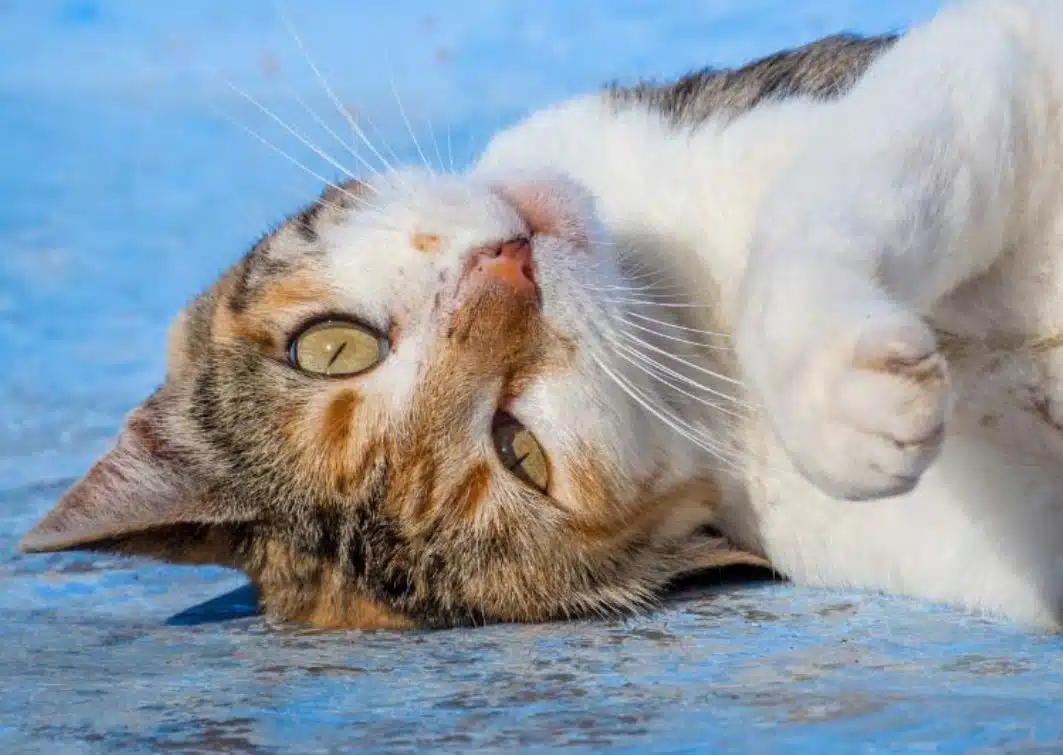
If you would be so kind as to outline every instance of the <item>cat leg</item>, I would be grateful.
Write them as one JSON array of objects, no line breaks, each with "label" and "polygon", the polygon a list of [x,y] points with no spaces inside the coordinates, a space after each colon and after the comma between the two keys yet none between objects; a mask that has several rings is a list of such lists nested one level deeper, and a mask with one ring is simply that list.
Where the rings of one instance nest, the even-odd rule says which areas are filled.
[{"label": "cat leg", "polygon": [[1019,231],[1016,225],[1030,198],[1028,187],[1037,170],[1046,171],[1036,152],[1053,106],[1042,54],[1038,63],[1033,28],[1043,37],[1042,14],[1061,15],[1052,5],[980,3],[948,10],[908,35],[871,67],[855,88],[835,104],[822,106],[824,122],[764,202],[743,286],[737,324],[738,350],[745,378],[766,409],[778,439],[802,473],[829,495],[852,500],[897,495],[911,490],[940,451],[950,406],[948,367],[925,320],[941,297],[991,268]]}]

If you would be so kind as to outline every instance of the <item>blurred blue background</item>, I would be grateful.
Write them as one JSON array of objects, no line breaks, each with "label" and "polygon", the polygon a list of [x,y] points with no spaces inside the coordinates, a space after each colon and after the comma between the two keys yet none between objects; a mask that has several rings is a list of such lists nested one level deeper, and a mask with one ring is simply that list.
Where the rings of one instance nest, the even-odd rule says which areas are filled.
[{"label": "blurred blue background", "polygon": [[[291,752],[557,749],[678,752],[729,749],[740,752],[1063,752],[1063,642],[920,602],[766,584],[684,592],[661,613],[628,621],[413,634],[316,632],[272,625],[255,615],[241,576],[218,569],[187,569],[82,556],[18,556],[15,541],[107,447],[125,413],[162,379],[165,327],[177,309],[235,259],[262,232],[311,196],[321,184],[229,121],[240,121],[325,178],[337,173],[227,85],[229,81],[352,166],[358,167],[302,109],[303,99],[339,133],[347,134],[271,0],[0,0],[0,417],[0,752]],[[833,31],[887,32],[928,17],[938,4],[924,0],[742,0],[473,2],[285,0],[283,7],[338,96],[371,126],[370,134],[406,160],[415,156],[397,98],[431,159],[464,164],[490,132],[532,108],[619,79],[671,76],[705,64],[728,65]]]}]

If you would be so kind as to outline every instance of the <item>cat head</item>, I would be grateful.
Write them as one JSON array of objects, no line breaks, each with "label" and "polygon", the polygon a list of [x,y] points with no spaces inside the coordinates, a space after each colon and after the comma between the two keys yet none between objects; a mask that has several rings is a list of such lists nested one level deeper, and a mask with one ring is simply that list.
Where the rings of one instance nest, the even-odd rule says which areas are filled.
[{"label": "cat head", "polygon": [[165,384],[128,416],[116,444],[26,537],[21,548],[31,552],[84,549],[148,556],[180,563],[217,563],[246,570],[269,614],[325,625],[371,627],[449,626],[501,621],[531,621],[634,610],[647,605],[670,578],[706,567],[760,560],[735,550],[712,528],[720,491],[702,453],[652,417],[635,397],[656,395],[652,380],[608,357],[609,291],[628,280],[588,197],[579,186],[561,176],[450,176],[407,172],[334,187],[261,241],[179,316],[171,332]]}]

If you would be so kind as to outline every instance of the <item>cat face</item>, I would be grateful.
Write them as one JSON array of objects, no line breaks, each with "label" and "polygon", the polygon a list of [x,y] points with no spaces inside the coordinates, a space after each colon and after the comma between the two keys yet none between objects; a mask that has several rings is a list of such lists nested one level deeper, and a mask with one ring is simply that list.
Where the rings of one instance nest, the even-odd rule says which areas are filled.
[{"label": "cat face", "polygon": [[653,392],[652,380],[622,370],[608,355],[610,304],[602,292],[625,284],[623,269],[582,188],[559,176],[451,176],[406,172],[334,188],[267,237],[183,312],[172,329],[168,373],[163,387],[129,415],[116,445],[22,541],[25,551],[91,549],[145,555],[177,562],[227,564],[248,572],[268,613],[322,625],[372,627],[447,626],[500,621],[534,621],[639,608],[677,573],[756,558],[734,551],[711,529],[719,490],[690,445],[654,422],[631,393]]}]

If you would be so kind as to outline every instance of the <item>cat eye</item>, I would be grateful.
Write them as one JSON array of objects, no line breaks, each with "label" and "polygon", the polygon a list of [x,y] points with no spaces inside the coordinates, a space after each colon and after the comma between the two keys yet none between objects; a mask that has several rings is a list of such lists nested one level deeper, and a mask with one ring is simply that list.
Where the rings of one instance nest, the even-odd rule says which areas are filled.
[{"label": "cat eye", "polygon": [[495,415],[492,425],[492,437],[499,457],[505,467],[512,473],[527,484],[542,492],[546,492],[549,484],[549,466],[545,452],[533,434],[508,412],[500,411]]},{"label": "cat eye", "polygon": [[373,330],[354,321],[338,320],[325,320],[314,324],[302,331],[292,340],[289,352],[289,358],[292,364],[307,373],[335,377],[356,375],[370,369],[384,359],[388,350],[388,341]]}]

